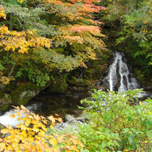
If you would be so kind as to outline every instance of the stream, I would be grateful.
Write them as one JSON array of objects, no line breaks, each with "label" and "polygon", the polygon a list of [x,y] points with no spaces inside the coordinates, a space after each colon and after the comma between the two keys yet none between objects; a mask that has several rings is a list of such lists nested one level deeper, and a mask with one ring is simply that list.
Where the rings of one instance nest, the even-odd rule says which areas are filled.
[{"label": "stream", "polygon": [[[56,113],[64,120],[64,118],[66,114],[70,114],[75,116],[79,116],[82,112],[83,111],[79,110],[77,106],[80,105],[80,100],[90,96],[90,95],[87,90],[84,89],[83,91],[69,90],[64,94],[47,94],[47,93],[43,91],[38,95],[31,100],[26,107],[26,108],[35,113],[37,113],[41,115],[46,116],[52,115]],[[103,87],[110,90],[111,91],[115,91],[122,92],[127,90],[140,88],[140,86],[138,82],[134,76],[129,65],[127,64],[127,60],[122,52],[113,52],[113,61],[109,67],[109,71],[107,75],[103,80]],[[6,125],[10,125],[14,127],[19,124],[19,121],[17,121],[17,117],[15,118],[10,118],[9,115],[15,112],[12,108],[10,111],[5,112],[5,114],[1,116],[0,117],[0,123],[6,126]],[[146,93],[140,95],[144,98],[148,97],[152,98],[152,93],[147,91]]]},{"label": "stream", "polygon": [[[48,116],[52,115],[57,114],[64,120],[64,119],[67,114],[74,115],[75,117],[79,116],[82,112],[82,110],[79,110],[77,106],[81,105],[80,104],[80,100],[90,96],[90,95],[88,92],[88,90],[84,89],[80,91],[79,91],[75,89],[73,90],[67,90],[67,92],[63,94],[49,94],[44,91],[43,91],[31,100],[26,106],[26,108],[33,112],[43,116]],[[8,115],[13,114],[15,114],[14,109],[10,109],[10,110],[4,113],[4,115],[0,116],[0,123],[3,125],[9,125],[13,127],[14,127],[20,123],[17,119],[19,117],[17,116],[14,118],[12,118]],[[24,117],[24,115],[21,116]]]}]

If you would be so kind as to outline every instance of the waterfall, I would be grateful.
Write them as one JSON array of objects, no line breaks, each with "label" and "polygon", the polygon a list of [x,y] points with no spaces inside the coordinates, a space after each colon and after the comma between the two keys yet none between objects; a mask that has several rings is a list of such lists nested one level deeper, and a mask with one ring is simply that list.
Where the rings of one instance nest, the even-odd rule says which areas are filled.
[{"label": "waterfall", "polygon": [[139,88],[139,84],[138,84],[136,79],[134,78],[132,73],[131,73],[126,61],[125,57],[124,59],[124,54],[120,52],[114,52],[114,59],[111,65],[110,65],[108,74],[103,80],[104,86],[110,90],[111,91],[115,91],[122,92],[128,90],[136,89]]}]

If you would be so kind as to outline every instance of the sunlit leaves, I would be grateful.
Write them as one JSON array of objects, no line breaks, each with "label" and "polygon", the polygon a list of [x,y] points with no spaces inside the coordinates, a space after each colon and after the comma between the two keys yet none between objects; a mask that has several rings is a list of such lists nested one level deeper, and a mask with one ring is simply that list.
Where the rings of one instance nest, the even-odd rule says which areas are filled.
[{"label": "sunlit leaves", "polygon": [[[48,135],[46,126],[48,122],[52,127],[54,125],[56,120],[62,120],[59,118],[53,118],[55,117],[49,115],[48,120],[42,116],[40,116],[37,114],[32,113],[23,106],[15,108],[19,109],[15,111],[18,116],[20,112],[21,113],[25,116],[23,119],[21,115],[21,120],[22,120],[20,124],[15,127],[17,128],[12,128],[11,126],[7,126],[7,128],[2,130],[1,131],[2,134],[10,134],[1,139],[0,137],[0,150],[3,151],[14,151],[21,152],[19,151],[30,152],[28,151],[36,152],[40,152],[44,151],[49,152],[60,152],[59,148],[58,147],[61,149],[77,151],[78,152],[77,146],[80,145],[80,147],[83,147],[82,143],[74,136],[72,136],[68,134],[59,136],[55,134],[49,134]],[[15,117],[14,113],[13,115],[12,113],[11,117]],[[63,146],[57,146],[59,145],[57,144],[61,145]]]},{"label": "sunlit leaves", "polygon": [[22,0],[17,0],[21,3],[24,1]]},{"label": "sunlit leaves", "polygon": [[[9,20],[5,20],[1,23],[0,32],[0,46],[1,50],[6,56],[7,60],[12,60],[9,63],[9,69],[6,71],[5,69],[5,77],[7,77],[9,71],[13,69],[10,75],[12,75],[17,79],[23,77],[23,73],[27,73],[24,75],[25,79],[33,82],[43,86],[50,80],[50,73],[54,70],[62,72],[64,70],[68,72],[80,66],[86,67],[85,62],[91,59],[95,59],[96,55],[96,51],[100,47],[105,47],[105,45],[101,39],[104,36],[101,34],[101,30],[98,26],[100,22],[96,20],[93,20],[92,13],[96,13],[105,8],[100,6],[96,6],[94,2],[99,2],[98,0],[84,1],[80,0],[76,1],[72,0],[71,1],[59,0],[38,0],[38,4],[36,1],[30,1],[29,3],[25,0],[26,5],[14,5],[4,1],[3,2],[4,5],[2,11],[4,13],[4,8]],[[61,48],[64,50],[61,52],[55,51]],[[17,0],[22,3],[24,0]],[[3,64],[6,66],[6,70],[7,68],[7,64]]]},{"label": "sunlit leaves", "polygon": [[6,19],[6,17],[5,13],[4,8],[0,6],[0,19],[1,17],[5,19]]},{"label": "sunlit leaves", "polygon": [[11,75],[11,77],[4,76],[3,72],[1,70],[0,72],[0,83],[5,84],[5,85],[10,84],[8,83],[12,80],[14,80],[14,79]]},{"label": "sunlit leaves", "polygon": [[3,46],[6,51],[8,51],[12,50],[13,52],[18,51],[20,53],[25,54],[23,53],[28,53],[29,46],[30,47],[38,47],[42,46],[43,47],[50,48],[51,44],[50,40],[44,37],[35,37],[34,33],[36,32],[34,31],[29,31],[23,32],[25,31],[20,32],[14,31],[10,31],[7,29],[9,28],[4,25],[1,27],[0,28],[0,35],[2,39],[0,43],[0,46]]},{"label": "sunlit leaves", "polygon": [[8,116],[12,117],[10,118],[15,118],[15,114],[12,114]]}]

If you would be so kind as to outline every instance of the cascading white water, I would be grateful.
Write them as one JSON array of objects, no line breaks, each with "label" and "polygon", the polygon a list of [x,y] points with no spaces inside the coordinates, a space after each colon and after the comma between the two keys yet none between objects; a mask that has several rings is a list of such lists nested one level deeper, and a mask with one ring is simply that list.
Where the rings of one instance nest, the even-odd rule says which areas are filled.
[{"label": "cascading white water", "polygon": [[117,52],[115,52],[114,55],[114,60],[112,64],[110,65],[108,74],[104,79],[103,81],[105,86],[111,91],[116,91],[120,92],[133,89],[139,88],[139,86],[136,79],[133,77],[129,70],[127,63],[123,60],[123,55],[124,57],[123,53]]},{"label": "cascading white water", "polygon": [[[4,115],[0,116],[0,124],[1,124],[5,126],[9,125],[13,127],[18,126],[16,125],[20,124],[20,121],[17,120],[19,116],[17,116],[15,112],[13,111],[15,110],[11,110],[6,112],[5,113]],[[25,107],[29,110],[32,111],[36,110],[39,106],[38,104],[32,104],[32,105]],[[16,117],[15,118],[11,118],[9,115],[11,114],[15,114]],[[22,116],[23,117],[25,117],[23,113]]]}]

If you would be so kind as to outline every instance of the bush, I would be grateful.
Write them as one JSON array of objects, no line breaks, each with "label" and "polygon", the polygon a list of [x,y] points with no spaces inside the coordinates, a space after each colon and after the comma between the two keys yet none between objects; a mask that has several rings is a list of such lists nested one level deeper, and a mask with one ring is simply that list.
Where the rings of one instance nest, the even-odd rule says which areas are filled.
[{"label": "bush", "polygon": [[152,150],[152,135],[151,137],[152,129],[152,100],[148,99],[143,102],[139,102],[138,99],[133,97],[137,97],[141,91],[141,89],[137,89],[135,90],[129,90],[125,92],[120,93],[116,93],[112,91],[105,92],[97,91],[95,90],[92,96],[92,100],[82,100],[82,103],[86,103],[90,107],[84,108],[88,115],[90,121],[89,125],[80,125],[79,133],[79,137],[87,149],[91,152],[99,151],[102,152],[106,152],[104,151],[110,152],[115,151],[119,152],[126,151],[143,151],[147,152]]},{"label": "bush", "polygon": [[[74,151],[78,152],[80,151],[76,148],[79,147],[83,147],[82,143],[76,137],[69,134],[64,134],[60,135],[60,136],[52,132],[51,131],[48,135],[47,128],[49,124],[51,129],[52,129],[54,124],[56,120],[60,121],[62,119],[58,118],[54,118],[53,116],[49,116],[48,119],[45,118],[36,114],[32,113],[23,106],[19,107],[15,107],[19,110],[15,110],[16,114],[16,115],[12,114],[10,115],[12,118],[19,115],[18,120],[19,122],[21,119],[21,123],[15,128],[10,127],[12,126],[7,126],[7,128],[1,130],[1,133],[4,134],[4,138],[0,138],[0,151],[3,152],[58,152],[62,152],[66,151],[67,152],[71,151],[76,152]],[[25,116],[24,118],[22,117]]]}]

